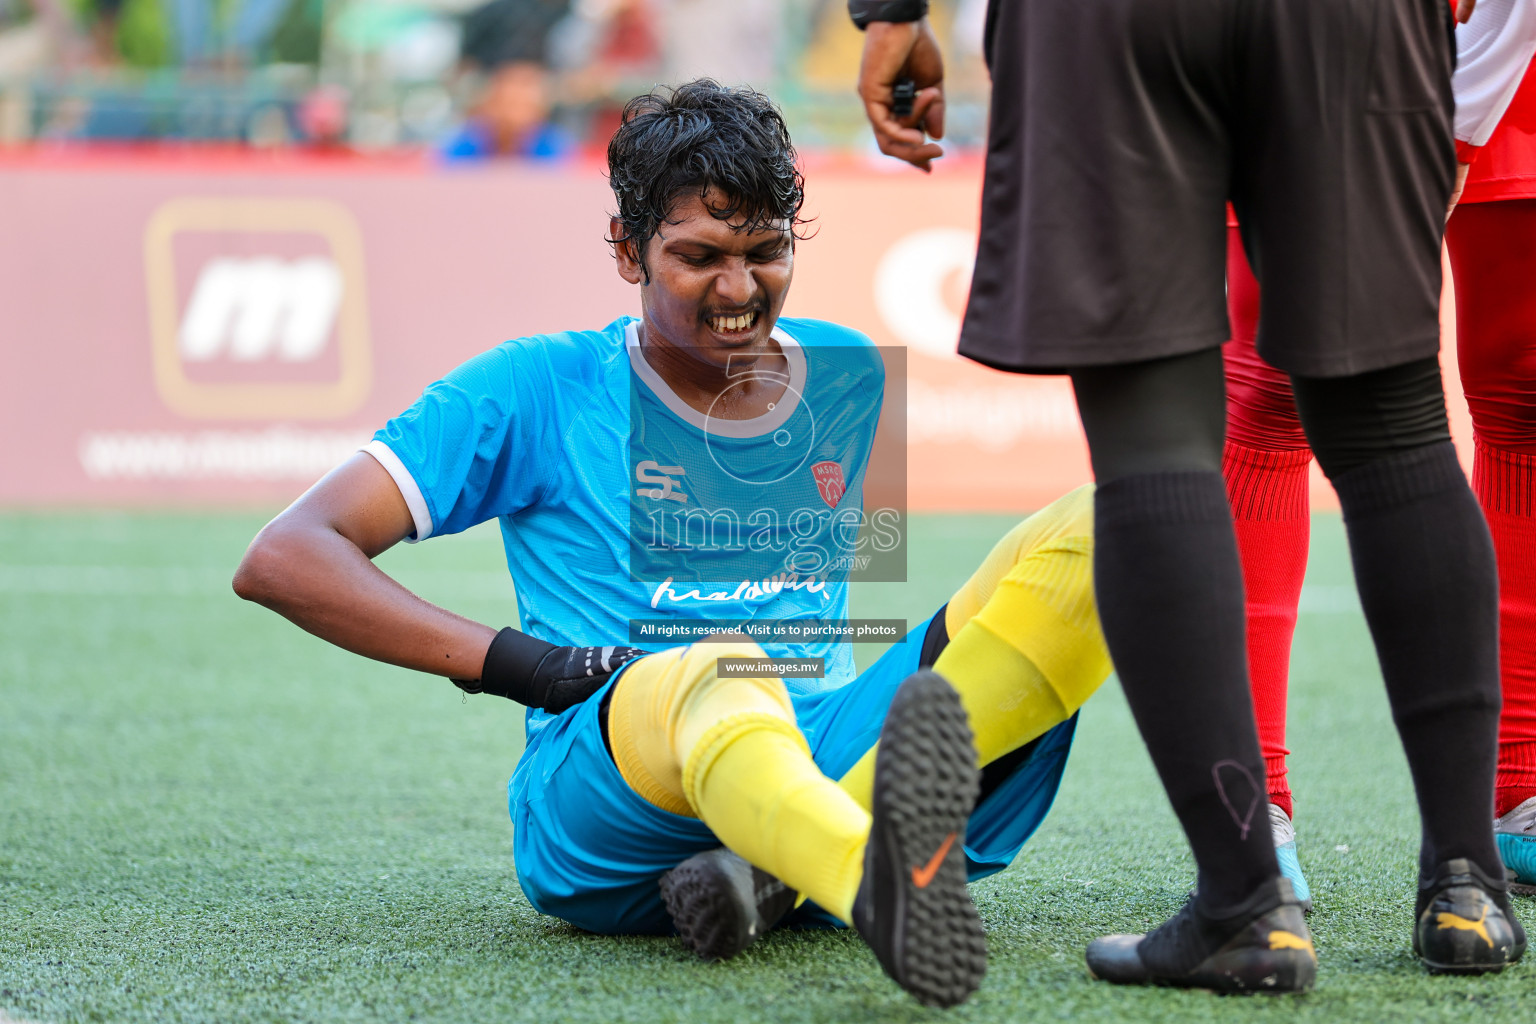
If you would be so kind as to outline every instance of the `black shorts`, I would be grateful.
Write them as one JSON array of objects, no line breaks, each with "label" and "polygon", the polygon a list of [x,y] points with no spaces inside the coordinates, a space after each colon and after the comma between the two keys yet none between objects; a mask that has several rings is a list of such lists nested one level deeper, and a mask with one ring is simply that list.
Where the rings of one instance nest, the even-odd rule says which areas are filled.
[{"label": "black shorts", "polygon": [[1338,377],[1424,358],[1438,351],[1442,221],[1454,180],[1453,102],[1454,28],[1447,0],[991,0],[986,51],[994,78],[980,245],[959,351],[991,367],[1037,373],[1166,357],[1219,345],[1229,337],[1224,298],[1226,201],[1233,201],[1263,298],[1257,347],[1266,360],[1289,373]]}]

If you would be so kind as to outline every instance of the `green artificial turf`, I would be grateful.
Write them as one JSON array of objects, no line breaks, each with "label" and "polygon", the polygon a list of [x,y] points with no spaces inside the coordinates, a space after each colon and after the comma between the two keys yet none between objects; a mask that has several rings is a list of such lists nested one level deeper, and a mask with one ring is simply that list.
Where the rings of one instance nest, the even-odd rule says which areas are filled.
[{"label": "green artificial turf", "polygon": [[[1480,979],[1427,978],[1407,947],[1417,826],[1404,762],[1394,740],[1367,634],[1353,599],[1339,520],[1317,519],[1309,585],[1296,643],[1291,728],[1301,854],[1319,908],[1311,919],[1323,965],[1317,991],[1305,997],[1221,998],[1202,993],[1119,989],[1087,980],[1081,950],[1096,934],[1146,928],[1176,909],[1192,881],[1191,862],[1114,683],[1088,705],[1057,808],[1012,869],[973,889],[990,934],[990,975],[972,1002],[947,1014],[918,1007],[886,979],[855,935],[829,932],[775,932],[732,964],[701,964],[671,939],[594,937],[533,913],[515,883],[504,786],[521,747],[521,713],[512,705],[336,651],[231,594],[226,580],[260,519],[239,515],[11,514],[0,516],[0,1015],[31,1021],[658,1021],[1395,1020],[1536,1020],[1536,964]],[[913,526],[911,584],[864,587],[854,613],[920,619],[943,601],[1008,524],[998,517],[919,517]],[[384,566],[428,597],[494,624],[515,621],[495,529],[388,552]],[[1520,901],[1526,927],[1536,926],[1536,903]]]}]

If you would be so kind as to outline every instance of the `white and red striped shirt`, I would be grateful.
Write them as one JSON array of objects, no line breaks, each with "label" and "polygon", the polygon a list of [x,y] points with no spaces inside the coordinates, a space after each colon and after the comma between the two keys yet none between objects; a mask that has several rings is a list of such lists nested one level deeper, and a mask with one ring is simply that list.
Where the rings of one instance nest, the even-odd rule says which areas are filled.
[{"label": "white and red striped shirt", "polygon": [[1514,97],[1536,51],[1536,0],[1480,0],[1470,20],[1456,29],[1458,61],[1452,84],[1456,100],[1455,131],[1459,155],[1465,161],[1476,155],[1475,150],[1487,144]]},{"label": "white and red striped shirt", "polygon": [[1536,197],[1536,72],[1531,71],[1536,50],[1536,0],[1479,0],[1471,20],[1457,28],[1458,64],[1453,83],[1457,104],[1455,127],[1458,158],[1472,165],[1461,203]]}]

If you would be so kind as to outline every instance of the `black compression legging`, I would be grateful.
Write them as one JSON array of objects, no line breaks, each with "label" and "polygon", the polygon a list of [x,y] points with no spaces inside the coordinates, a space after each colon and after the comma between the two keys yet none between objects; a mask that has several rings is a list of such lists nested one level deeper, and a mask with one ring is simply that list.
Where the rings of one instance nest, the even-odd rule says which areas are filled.
[{"label": "black compression legging", "polygon": [[[1097,479],[1101,482],[1137,474],[1198,470],[1220,472],[1226,417],[1223,361],[1220,348],[1187,355],[1141,363],[1079,369],[1071,375]],[[1318,461],[1330,477],[1383,457],[1450,440],[1438,359],[1431,358],[1344,378],[1292,378],[1297,407]]]},{"label": "black compression legging", "polygon": [[1331,479],[1381,458],[1451,441],[1439,360],[1433,357],[1350,377],[1332,378],[1291,378],[1298,410],[1318,462]]},{"label": "black compression legging", "polygon": [[1197,862],[1200,906],[1221,917],[1273,884],[1278,868],[1264,825],[1266,789],[1246,673],[1242,576],[1221,472],[1225,409],[1221,350],[1144,363],[1079,370],[1072,377],[1096,475],[1094,579],[1101,625],[1124,693]]},{"label": "black compression legging", "polygon": [[[1252,827],[1266,799],[1246,677],[1241,571],[1220,472],[1226,419],[1222,353],[1216,349],[1137,364],[1079,369],[1071,374],[1097,478],[1095,579],[1101,622],[1128,700],[1199,864],[1201,901],[1208,907],[1234,906],[1276,869],[1266,831]],[[1496,580],[1490,539],[1450,442],[1438,361],[1432,358],[1344,378],[1292,378],[1297,407],[1314,452],[1341,498],[1360,595],[1418,794],[1424,830],[1423,870],[1452,858],[1469,856],[1494,878],[1501,869],[1489,827],[1499,700],[1496,647]]]}]

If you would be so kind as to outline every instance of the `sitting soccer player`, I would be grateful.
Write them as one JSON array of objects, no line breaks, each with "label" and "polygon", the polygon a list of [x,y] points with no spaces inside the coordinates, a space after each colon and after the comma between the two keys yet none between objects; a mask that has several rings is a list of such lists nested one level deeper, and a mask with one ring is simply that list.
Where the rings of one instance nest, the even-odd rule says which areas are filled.
[{"label": "sitting soccer player", "polygon": [[[467,691],[498,694],[527,705],[527,746],[509,785],[517,876],[532,906],[594,933],[670,933],[661,879],[686,940],[705,955],[728,955],[804,895],[792,921],[823,914],[858,928],[890,975],[922,1002],[952,1006],[975,990],[985,969],[985,939],[965,884],[1005,867],[1044,817],[1058,785],[1080,706],[1110,672],[1091,590],[1091,490],[1075,491],[1010,531],[948,603],[857,677],[847,642],[763,643],[728,636],[651,653],[604,646],[630,636],[630,622],[763,624],[847,619],[847,577],[825,566],[768,575],[729,572],[755,558],[848,551],[883,395],[884,373],[877,351],[860,333],[827,322],[779,318],[791,280],[803,190],[786,127],[766,96],[702,81],[630,101],[608,153],[618,212],[610,226],[619,275],[639,288],[641,314],[599,329],[511,340],[458,367],[257,535],[237,572],[234,588],[327,640],[371,658],[451,678]],[[369,561],[399,541],[451,534],[499,517],[524,631],[483,626],[420,600]],[[824,679],[728,674],[722,657],[823,657]],[[688,545],[692,527],[727,528],[735,511],[753,528],[752,544]],[[754,872],[783,882],[761,888],[773,910],[755,907]]]}]

